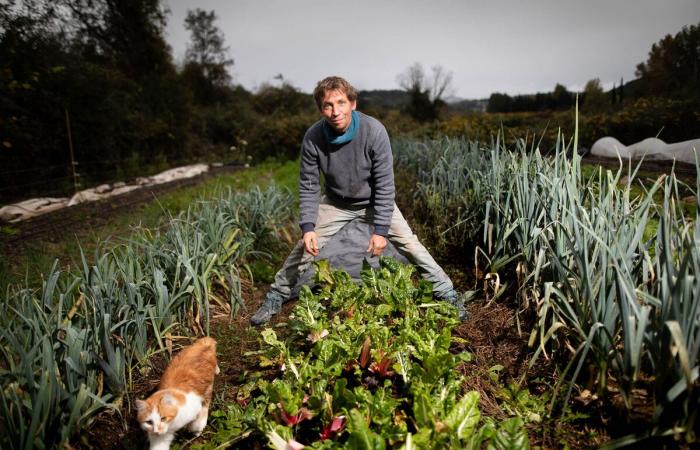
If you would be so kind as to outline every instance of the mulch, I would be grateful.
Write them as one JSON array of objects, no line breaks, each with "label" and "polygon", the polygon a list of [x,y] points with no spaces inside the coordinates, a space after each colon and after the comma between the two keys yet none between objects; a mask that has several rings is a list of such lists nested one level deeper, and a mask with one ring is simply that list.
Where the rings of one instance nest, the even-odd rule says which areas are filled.
[{"label": "mulch", "polygon": [[0,225],[5,225],[12,228],[12,233],[0,233],[0,246],[4,253],[13,251],[32,241],[51,239],[52,237],[64,235],[68,229],[72,231],[89,226],[94,229],[108,223],[116,213],[127,211],[136,206],[152,201],[165,194],[182,188],[200,184],[208,178],[224,173],[234,172],[243,169],[242,165],[228,165],[219,167],[213,167],[208,171],[193,177],[175,180],[165,183],[144,187],[115,196],[91,202],[82,203],[46,213],[17,223],[5,224],[0,221]]}]

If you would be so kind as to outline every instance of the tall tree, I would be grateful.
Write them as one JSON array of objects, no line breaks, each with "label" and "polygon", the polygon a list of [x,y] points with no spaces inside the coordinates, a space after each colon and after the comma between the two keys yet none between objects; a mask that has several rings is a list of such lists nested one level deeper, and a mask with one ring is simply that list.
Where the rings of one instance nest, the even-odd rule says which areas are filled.
[{"label": "tall tree", "polygon": [[416,62],[398,75],[397,80],[400,86],[409,93],[411,99],[407,111],[416,119],[422,121],[434,120],[438,118],[440,112],[446,105],[445,98],[452,93],[452,72],[445,70],[441,65],[436,65],[431,68],[432,76],[428,78],[422,65]]},{"label": "tall tree", "polygon": [[[128,156],[120,152],[131,152],[143,161],[156,160],[163,152],[183,157],[187,143],[186,132],[190,118],[188,94],[179,81],[164,34],[168,9],[162,5],[161,0],[56,0],[65,6],[74,19],[75,27],[75,47],[81,50],[78,54],[88,66],[98,68],[106,82],[102,88],[102,98],[106,100],[118,99],[118,104],[126,110],[124,114],[116,114],[112,122],[120,123],[114,130],[120,138],[115,147],[120,153],[114,156],[120,160]],[[86,106],[78,97],[71,108]],[[120,84],[119,89],[107,86],[116,82]]]},{"label": "tall tree", "polygon": [[164,38],[164,31],[168,10],[162,6],[160,0],[58,0],[66,5],[77,20],[75,34],[88,51],[106,57],[130,79],[140,80],[155,74],[163,74],[174,71],[169,48]]},{"label": "tall tree", "polygon": [[595,78],[588,81],[585,86],[583,92],[583,109],[589,111],[600,111],[606,109],[609,103],[600,82],[600,78]]},{"label": "tall tree", "polygon": [[574,97],[572,93],[566,89],[566,87],[558,83],[557,83],[552,93],[553,109],[567,109],[573,105],[574,101]]},{"label": "tall tree", "polygon": [[623,77],[621,77],[619,89],[619,96],[618,94],[619,99],[619,103],[623,103],[624,97],[624,81]]},{"label": "tall tree", "polygon": [[671,96],[671,97],[700,99],[700,24],[685,27],[674,36],[667,35],[657,43],[653,44],[646,61],[637,65],[636,75],[640,78],[640,90],[645,95]]},{"label": "tall tree", "polygon": [[610,92],[610,103],[613,105],[617,104],[617,85],[615,84],[614,83],[613,87]]},{"label": "tall tree", "polygon": [[513,100],[508,94],[504,93],[496,93],[491,94],[488,101],[487,108],[487,112],[491,113],[506,112],[512,112]]},{"label": "tall tree", "polygon": [[186,52],[187,63],[193,63],[198,65],[206,79],[216,85],[227,85],[230,81],[230,76],[227,70],[234,62],[228,55],[229,48],[225,46],[225,37],[215,23],[217,19],[215,11],[205,11],[198,8],[194,10],[188,10],[185,22],[185,28],[190,31],[191,41]]},{"label": "tall tree", "polygon": [[66,158],[64,105],[66,93],[60,86],[66,66],[72,61],[65,53],[67,46],[65,36],[61,31],[66,25],[57,12],[55,3],[36,0],[11,0],[7,2],[0,1],[0,168],[0,204],[16,195],[26,194],[27,189],[49,187],[45,181],[65,177]]}]

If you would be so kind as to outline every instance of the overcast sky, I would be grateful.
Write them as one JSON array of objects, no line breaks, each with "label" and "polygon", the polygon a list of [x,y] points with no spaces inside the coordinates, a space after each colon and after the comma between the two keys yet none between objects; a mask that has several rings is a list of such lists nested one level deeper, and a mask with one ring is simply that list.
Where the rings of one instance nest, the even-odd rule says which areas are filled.
[{"label": "overcast sky", "polygon": [[646,59],[651,46],[667,34],[676,34],[683,26],[700,23],[700,0],[424,0],[164,0],[170,11],[166,36],[177,62],[182,61],[190,37],[183,24],[188,9],[214,10],[235,63],[231,70],[235,82],[253,90],[280,74],[290,83],[306,92],[311,92],[317,81],[328,75],[341,75],[360,89],[398,89],[397,75],[417,61],[428,69],[436,63],[453,72],[454,95],[465,98],[484,98],[497,91],[513,95],[549,91],[559,82],[571,90],[579,90],[592,78],[599,78],[605,87],[610,87],[622,77],[627,81],[633,78],[636,65]]}]

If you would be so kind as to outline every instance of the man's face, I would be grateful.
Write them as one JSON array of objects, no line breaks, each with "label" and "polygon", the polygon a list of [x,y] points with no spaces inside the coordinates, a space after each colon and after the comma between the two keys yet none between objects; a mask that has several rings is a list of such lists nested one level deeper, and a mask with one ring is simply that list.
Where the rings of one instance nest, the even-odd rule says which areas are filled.
[{"label": "man's face", "polygon": [[327,122],[336,132],[341,133],[345,132],[351,123],[352,119],[352,112],[356,107],[356,101],[350,101],[345,93],[339,90],[330,90],[326,92],[321,104],[321,114]]}]

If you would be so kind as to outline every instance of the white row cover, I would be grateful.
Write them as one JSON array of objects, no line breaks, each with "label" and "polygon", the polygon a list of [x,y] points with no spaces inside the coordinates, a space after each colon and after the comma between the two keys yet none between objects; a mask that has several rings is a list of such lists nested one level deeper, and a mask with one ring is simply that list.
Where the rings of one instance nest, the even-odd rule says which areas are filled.
[{"label": "white row cover", "polygon": [[647,138],[640,142],[627,146],[620,143],[615,137],[603,137],[595,142],[591,149],[591,154],[604,157],[618,157],[638,160],[644,158],[644,160],[674,160],[694,165],[696,161],[696,154],[700,157],[700,139],[691,140],[675,143],[667,144],[662,140],[655,138]]},{"label": "white row cover", "polygon": [[78,192],[71,197],[59,198],[35,198],[4,206],[0,210],[0,221],[14,223],[52,211],[81,203],[93,201],[125,193],[142,187],[155,185],[199,175],[209,170],[209,164],[194,164],[170,169],[150,177],[140,177],[130,183],[118,182],[111,184],[104,184]]}]

